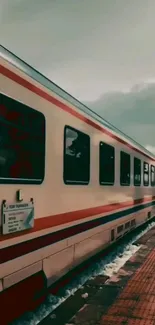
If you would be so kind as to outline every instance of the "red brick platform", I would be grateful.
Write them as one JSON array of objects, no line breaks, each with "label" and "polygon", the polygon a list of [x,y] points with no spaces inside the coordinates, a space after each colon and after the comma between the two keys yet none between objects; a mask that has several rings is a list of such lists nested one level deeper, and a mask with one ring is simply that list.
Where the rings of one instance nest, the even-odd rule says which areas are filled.
[{"label": "red brick platform", "polygon": [[[110,278],[101,275],[92,280],[87,281],[82,290],[79,289],[75,294],[68,299],[53,312],[43,320],[39,325],[121,325],[155,325],[155,226],[139,239],[136,244],[140,245],[139,249],[125,264],[115,275]],[[88,293],[86,298],[82,297],[84,293]],[[53,318],[53,313],[55,317]]]},{"label": "red brick platform", "polygon": [[120,325],[151,325],[155,324],[155,249],[148,255],[146,260],[142,266],[137,270],[135,274],[128,282],[126,286],[114,303],[108,310],[106,314],[102,317],[101,324],[104,325],[111,325],[115,324]]},{"label": "red brick platform", "polygon": [[81,309],[67,324],[75,325],[73,324],[81,325],[151,325],[155,324],[155,227],[149,231],[137,241],[137,244],[141,245],[140,249],[136,252],[124,266],[119,270],[117,274],[106,281],[99,292],[97,292],[93,298],[88,299],[88,302]]}]

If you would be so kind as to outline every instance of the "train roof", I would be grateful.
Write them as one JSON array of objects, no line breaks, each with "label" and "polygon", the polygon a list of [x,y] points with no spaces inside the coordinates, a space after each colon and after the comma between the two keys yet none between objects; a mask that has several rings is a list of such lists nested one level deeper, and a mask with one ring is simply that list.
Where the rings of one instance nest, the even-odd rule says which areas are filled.
[{"label": "train roof", "polygon": [[7,49],[1,45],[0,46],[0,56],[17,68],[36,81],[62,98],[66,100],[73,105],[79,109],[83,112],[87,114],[108,129],[109,129],[115,134],[120,137],[120,139],[124,140],[134,146],[138,149],[142,151],[146,154],[150,156],[154,159],[155,159],[155,155],[149,151],[144,147],[114,126],[109,122],[103,118],[98,114],[89,108],[71,95],[65,91],[46,77],[17,56]]}]

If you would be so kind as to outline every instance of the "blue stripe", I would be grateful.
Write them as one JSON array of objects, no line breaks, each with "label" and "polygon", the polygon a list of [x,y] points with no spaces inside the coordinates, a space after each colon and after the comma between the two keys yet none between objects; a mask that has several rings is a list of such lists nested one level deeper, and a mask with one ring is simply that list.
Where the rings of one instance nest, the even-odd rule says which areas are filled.
[{"label": "blue stripe", "polygon": [[4,263],[8,261],[27,254],[60,241],[71,237],[94,228],[116,220],[118,220],[129,215],[140,211],[146,208],[147,208],[151,207],[155,205],[155,201],[151,201],[151,202],[132,207],[125,210],[118,211],[108,215],[100,217],[96,219],[92,220],[69,227],[41,236],[17,244],[0,249],[0,264]]},{"label": "blue stripe", "polygon": [[78,233],[100,226],[112,221],[117,220],[121,218],[123,218],[131,214],[138,212],[142,210],[150,207],[155,205],[155,201],[153,201],[148,203],[147,203],[136,206],[133,207],[125,210],[120,210],[122,211],[115,212],[106,216],[100,217],[94,220],[88,221],[79,225],[71,227],[70,228],[70,229],[75,227],[87,225],[86,229],[82,231],[79,231]]}]

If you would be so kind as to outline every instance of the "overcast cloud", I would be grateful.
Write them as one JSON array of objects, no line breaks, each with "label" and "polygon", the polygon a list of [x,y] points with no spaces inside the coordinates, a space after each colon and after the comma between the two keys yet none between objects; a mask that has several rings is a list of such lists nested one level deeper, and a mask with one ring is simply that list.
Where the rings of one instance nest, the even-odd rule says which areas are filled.
[{"label": "overcast cloud", "polygon": [[0,0],[0,42],[43,73],[60,86],[82,101],[89,102],[89,106],[144,145],[148,145],[153,151],[155,135],[155,44],[154,40],[155,22],[155,0],[136,0],[132,1],[122,0],[43,0]]}]

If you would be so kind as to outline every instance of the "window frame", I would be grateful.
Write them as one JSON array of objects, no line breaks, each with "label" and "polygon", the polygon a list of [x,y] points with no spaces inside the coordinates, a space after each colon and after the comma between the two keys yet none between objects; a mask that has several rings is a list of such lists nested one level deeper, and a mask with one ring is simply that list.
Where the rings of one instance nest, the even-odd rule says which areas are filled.
[{"label": "window frame", "polygon": [[[143,185],[147,187],[150,185],[150,166],[148,162],[144,161],[143,162]],[[149,165],[148,166],[148,182],[145,182],[144,175],[145,174],[144,169],[145,164]]]},{"label": "window frame", "polygon": [[[11,102],[12,101],[16,103],[17,103],[18,107],[21,106],[21,110],[19,110],[19,111],[22,115],[24,117],[23,111],[22,108],[24,108],[32,111],[42,116],[44,123],[44,136],[43,155],[43,160],[42,173],[41,177],[37,179],[21,178],[12,178],[6,177],[8,178],[2,177],[0,177],[0,184],[5,184],[12,185],[10,184],[17,185],[15,184],[28,185],[40,185],[44,182],[45,176],[45,171],[46,147],[46,122],[45,115],[41,112],[21,101],[16,98],[9,96],[9,95],[2,92],[0,92],[0,105],[3,104],[1,105],[5,105],[5,99]],[[3,103],[3,101],[1,104],[1,98],[4,98],[4,104]],[[5,120],[4,118],[4,122],[5,124]]]},{"label": "window frame", "polygon": [[[91,162],[90,157],[91,159],[91,140],[89,135],[88,134],[69,125],[65,125],[63,135],[64,133],[63,140],[63,178],[64,184],[69,186],[70,185],[78,186],[80,185],[84,186],[88,186],[90,182],[90,177],[91,165],[90,167]],[[79,182],[73,181],[67,181],[65,175],[65,158],[66,142],[66,129],[69,129],[75,132],[77,132],[86,136],[89,138],[89,165],[88,176],[89,174],[88,180],[87,182],[77,181]]]},{"label": "window frame", "polygon": [[[120,153],[120,185],[123,186],[130,186],[131,184],[131,155],[123,150],[121,150]],[[122,164],[122,154],[124,154],[128,156],[129,158],[130,163],[129,167],[130,165],[129,174],[129,182],[127,183],[122,183],[121,179],[122,177],[121,178]]]},{"label": "window frame", "polygon": [[[141,168],[142,164],[141,163],[141,159],[138,158],[134,156],[134,167],[133,165],[134,171],[133,173],[134,177],[134,186],[141,186],[141,177],[142,179],[141,175],[142,177],[141,172]],[[135,174],[136,176],[135,169],[135,161],[139,161],[140,163],[140,180],[138,183],[135,179]]]},{"label": "window frame", "polygon": [[[102,186],[114,186],[115,184],[115,147],[105,142],[101,141],[99,143],[99,184]],[[113,149],[114,159],[113,158],[114,163],[113,170],[113,182],[105,182],[101,181],[101,168],[102,164],[101,163],[101,150],[102,144],[105,145],[105,146],[110,148]]]}]

